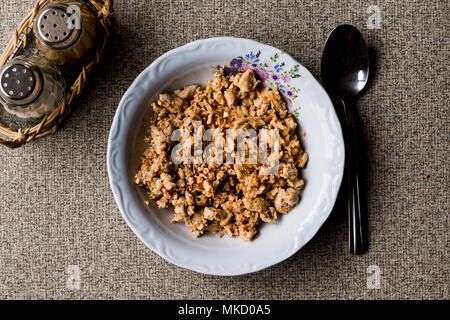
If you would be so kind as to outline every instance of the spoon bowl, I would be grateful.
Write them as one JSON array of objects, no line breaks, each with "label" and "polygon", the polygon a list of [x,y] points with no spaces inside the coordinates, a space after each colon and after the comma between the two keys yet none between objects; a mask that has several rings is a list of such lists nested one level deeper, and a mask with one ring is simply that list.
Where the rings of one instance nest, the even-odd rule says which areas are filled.
[{"label": "spoon bowl", "polygon": [[367,47],[363,37],[357,28],[351,25],[340,25],[331,32],[327,40],[323,53],[321,69],[322,71],[322,78],[326,88],[330,92],[345,99],[351,99],[364,89],[367,83],[369,75],[369,56]]}]

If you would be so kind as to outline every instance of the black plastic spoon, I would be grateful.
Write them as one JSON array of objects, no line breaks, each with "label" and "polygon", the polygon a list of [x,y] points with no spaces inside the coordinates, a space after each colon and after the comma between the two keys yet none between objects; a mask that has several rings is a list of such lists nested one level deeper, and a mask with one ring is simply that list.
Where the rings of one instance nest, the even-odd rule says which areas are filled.
[{"label": "black plastic spoon", "polygon": [[364,253],[367,249],[368,245],[367,222],[367,210],[364,191],[365,183],[363,176],[362,150],[361,146],[362,132],[359,125],[356,104],[356,97],[366,85],[369,74],[369,55],[365,41],[357,28],[351,25],[340,25],[331,32],[327,40],[323,53],[321,67],[321,74],[324,85],[329,94],[334,96],[341,100],[344,110],[345,119],[342,124],[346,151],[346,176],[348,196],[349,236],[349,248],[351,253],[358,254]]}]

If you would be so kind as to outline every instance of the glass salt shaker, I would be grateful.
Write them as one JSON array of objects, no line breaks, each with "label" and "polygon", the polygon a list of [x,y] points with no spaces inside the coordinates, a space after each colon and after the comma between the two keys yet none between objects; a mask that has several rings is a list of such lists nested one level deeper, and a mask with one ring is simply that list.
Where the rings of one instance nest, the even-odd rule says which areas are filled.
[{"label": "glass salt shaker", "polygon": [[47,59],[61,65],[72,65],[85,60],[92,55],[97,45],[101,32],[101,28],[96,14],[92,9],[82,2],[70,0],[58,0],[52,2],[44,7],[38,12],[33,26],[33,30],[36,40],[36,45],[40,51],[44,54]]},{"label": "glass salt shaker", "polygon": [[61,103],[65,92],[65,81],[57,67],[40,56],[18,56],[3,65],[0,71],[0,101],[3,105],[6,111],[20,118],[29,119],[35,119],[40,118],[52,111]]}]

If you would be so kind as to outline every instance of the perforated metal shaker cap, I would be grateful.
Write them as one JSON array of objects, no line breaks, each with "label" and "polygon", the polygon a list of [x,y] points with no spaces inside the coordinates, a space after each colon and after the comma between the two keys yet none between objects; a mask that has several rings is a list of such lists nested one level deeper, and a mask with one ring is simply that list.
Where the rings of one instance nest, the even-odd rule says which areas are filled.
[{"label": "perforated metal shaker cap", "polygon": [[81,33],[81,16],[79,15],[79,11],[75,11],[65,4],[60,4],[58,3],[47,6],[42,10],[38,14],[35,21],[35,27],[38,40],[47,46],[54,49],[62,49],[70,47],[77,42]]},{"label": "perforated metal shaker cap", "polygon": [[5,64],[0,71],[0,94],[10,105],[23,106],[29,104],[39,97],[42,90],[43,82],[42,74],[38,68],[32,65],[28,65],[19,62],[12,64]]}]

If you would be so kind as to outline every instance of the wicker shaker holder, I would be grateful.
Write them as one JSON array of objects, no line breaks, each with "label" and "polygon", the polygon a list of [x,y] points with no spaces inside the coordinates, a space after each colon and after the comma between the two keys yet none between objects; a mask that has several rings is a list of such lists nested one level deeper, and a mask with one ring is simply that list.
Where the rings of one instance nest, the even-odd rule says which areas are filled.
[{"label": "wicker shaker holder", "polygon": [[71,0],[56,0],[51,2],[40,10],[33,25],[33,30],[36,40],[36,44],[39,49],[45,56],[49,60],[61,65],[72,65],[88,59],[95,48],[100,37],[101,29],[98,18],[93,11],[85,4]]},{"label": "wicker shaker holder", "polygon": [[[84,60],[77,66],[80,70],[76,79],[67,84],[67,90],[60,104],[52,111],[48,114],[44,116],[38,124],[24,128],[10,128],[0,121],[0,145],[15,148],[19,147],[32,140],[54,133],[71,112],[71,108],[75,100],[81,95],[87,81],[90,76],[92,71],[102,58],[106,50],[107,44],[111,34],[111,25],[112,5],[111,0],[87,0],[96,11],[90,16],[86,16],[98,20],[101,31],[95,36],[97,40],[93,51],[89,58]],[[23,19],[14,31],[13,35],[0,57],[0,68],[15,56],[17,51],[28,46],[28,32],[32,29],[38,15],[45,7],[59,1],[45,0],[37,0],[29,13],[25,15]],[[79,1],[75,3],[80,5],[80,9],[84,10]],[[87,23],[82,18],[81,23]]]}]

